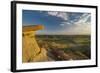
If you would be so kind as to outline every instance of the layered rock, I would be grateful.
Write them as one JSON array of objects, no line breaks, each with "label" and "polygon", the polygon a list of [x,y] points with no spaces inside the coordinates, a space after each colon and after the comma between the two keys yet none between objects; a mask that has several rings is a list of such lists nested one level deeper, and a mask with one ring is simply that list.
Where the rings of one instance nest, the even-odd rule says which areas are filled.
[{"label": "layered rock", "polygon": [[47,54],[46,49],[42,48],[39,47],[36,40],[35,35],[36,31],[39,30],[43,29],[44,27],[41,25],[37,25],[33,26],[25,26],[23,27],[22,40],[22,62],[35,62],[46,61],[48,57],[47,58]]}]

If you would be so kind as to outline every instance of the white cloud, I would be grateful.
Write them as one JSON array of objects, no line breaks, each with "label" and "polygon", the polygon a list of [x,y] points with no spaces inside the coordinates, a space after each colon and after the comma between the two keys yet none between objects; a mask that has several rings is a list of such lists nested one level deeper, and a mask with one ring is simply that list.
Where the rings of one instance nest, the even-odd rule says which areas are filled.
[{"label": "white cloud", "polygon": [[61,18],[64,20],[68,20],[68,16],[67,13],[63,12],[58,12],[54,11],[56,12],[50,11],[49,10],[48,14],[54,16]]},{"label": "white cloud", "polygon": [[58,14],[58,12],[54,11],[56,12],[50,11],[49,10],[48,14],[53,16],[57,16]]},{"label": "white cloud", "polygon": [[60,26],[65,26],[65,24],[60,24]]},{"label": "white cloud", "polygon": [[86,34],[90,34],[91,32],[91,26],[87,24],[88,25],[84,24],[85,25],[77,25],[66,28],[57,32],[60,34],[61,34],[65,35],[63,34],[70,35],[80,35],[84,34],[82,35]]},{"label": "white cloud", "polygon": [[67,25],[72,25],[72,23],[70,22],[65,21],[61,23]]},{"label": "white cloud", "polygon": [[91,26],[89,24],[86,24],[82,25],[78,25],[71,28],[67,31],[67,32],[75,34],[90,34],[91,32]]},{"label": "white cloud", "polygon": [[91,34],[91,22],[89,21],[87,22],[88,19],[90,19],[91,15],[89,14],[83,14],[77,22],[76,23],[75,21],[71,27],[71,23],[68,24],[70,25],[69,27],[67,22],[63,22],[63,26],[65,24],[67,24],[68,27],[65,28],[61,31],[58,32],[61,34],[69,34],[70,36],[70,34],[74,35],[74,34],[78,35],[77,34],[81,35],[82,34]]},{"label": "white cloud", "polygon": [[82,25],[84,23],[88,23],[87,20],[90,19],[91,15],[86,13],[82,15],[78,21],[73,24],[80,25]]},{"label": "white cloud", "polygon": [[[68,35],[66,34],[71,35],[81,35],[84,34],[82,35],[87,34],[91,34],[91,22],[89,21],[87,22],[88,19],[90,19],[91,15],[86,13],[84,13],[81,17],[80,15],[80,19],[76,22],[72,21],[74,20],[69,21],[65,21],[68,20],[68,14],[63,12],[53,12],[51,11],[47,13],[50,15],[54,16],[64,19],[62,20],[66,20],[60,24],[58,25],[60,25],[62,29],[54,32],[46,31],[45,30],[37,32],[37,33],[44,34],[57,34]],[[63,29],[63,27],[64,27],[64,28]]]}]

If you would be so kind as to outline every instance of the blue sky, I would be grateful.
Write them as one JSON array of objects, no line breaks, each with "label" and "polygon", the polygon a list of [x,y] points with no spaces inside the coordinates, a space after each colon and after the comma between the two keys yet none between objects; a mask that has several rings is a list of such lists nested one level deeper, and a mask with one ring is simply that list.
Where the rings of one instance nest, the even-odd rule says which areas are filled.
[{"label": "blue sky", "polygon": [[43,34],[56,35],[79,35],[86,34],[84,35],[89,34],[91,33],[91,14],[89,13],[82,13],[76,12],[78,13],[74,12],[63,12],[57,11],[59,12],[55,11],[44,11],[28,10],[23,10],[22,15],[23,13],[22,18],[22,25],[25,26],[32,25],[36,25],[40,24],[44,26],[45,27],[44,30],[39,30],[35,33],[39,34]]}]

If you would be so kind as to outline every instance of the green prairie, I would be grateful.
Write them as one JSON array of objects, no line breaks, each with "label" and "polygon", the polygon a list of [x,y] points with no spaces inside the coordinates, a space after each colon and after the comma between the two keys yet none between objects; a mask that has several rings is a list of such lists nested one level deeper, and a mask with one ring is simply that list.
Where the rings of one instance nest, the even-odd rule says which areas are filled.
[{"label": "green prairie", "polygon": [[91,59],[91,36],[89,35],[36,35],[36,39],[38,43],[39,47],[45,48],[46,49],[48,54],[47,54],[49,58],[52,58],[50,59],[56,61],[71,60],[84,60]]}]

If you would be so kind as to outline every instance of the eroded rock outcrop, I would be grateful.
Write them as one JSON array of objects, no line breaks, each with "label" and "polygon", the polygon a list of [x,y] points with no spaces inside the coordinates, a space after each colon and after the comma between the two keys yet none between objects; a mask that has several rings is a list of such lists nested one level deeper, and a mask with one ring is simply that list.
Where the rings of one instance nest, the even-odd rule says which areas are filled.
[{"label": "eroded rock outcrop", "polygon": [[36,40],[35,35],[35,34],[37,30],[41,30],[45,28],[41,25],[35,25],[33,26],[24,26],[22,32],[23,32],[22,35],[22,62],[34,62],[47,61],[47,57],[48,59],[47,54],[47,53],[46,49],[42,48],[39,47]]}]

